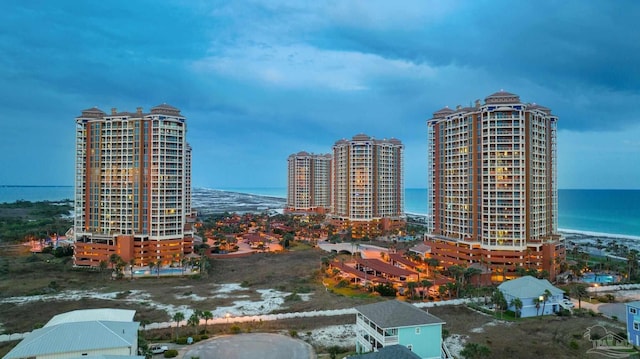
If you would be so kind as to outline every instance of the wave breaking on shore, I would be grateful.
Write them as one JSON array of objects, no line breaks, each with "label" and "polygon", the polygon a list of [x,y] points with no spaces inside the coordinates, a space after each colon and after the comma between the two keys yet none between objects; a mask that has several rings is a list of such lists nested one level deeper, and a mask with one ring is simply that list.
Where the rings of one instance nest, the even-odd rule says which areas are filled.
[{"label": "wave breaking on shore", "polygon": [[257,212],[273,210],[280,211],[286,207],[286,200],[282,198],[234,192],[204,188],[193,188],[192,193],[192,207],[201,213],[205,214],[231,212],[243,213],[246,212]]}]

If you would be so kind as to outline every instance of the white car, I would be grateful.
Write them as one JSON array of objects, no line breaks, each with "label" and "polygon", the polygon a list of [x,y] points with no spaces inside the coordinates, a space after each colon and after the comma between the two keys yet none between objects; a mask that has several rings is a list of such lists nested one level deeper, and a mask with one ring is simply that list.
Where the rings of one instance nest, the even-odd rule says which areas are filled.
[{"label": "white car", "polygon": [[168,350],[168,346],[165,345],[153,344],[149,346],[149,349],[152,354],[161,354],[167,351]]},{"label": "white car", "polygon": [[575,306],[573,302],[567,299],[564,299],[560,301],[563,306],[573,308]]}]

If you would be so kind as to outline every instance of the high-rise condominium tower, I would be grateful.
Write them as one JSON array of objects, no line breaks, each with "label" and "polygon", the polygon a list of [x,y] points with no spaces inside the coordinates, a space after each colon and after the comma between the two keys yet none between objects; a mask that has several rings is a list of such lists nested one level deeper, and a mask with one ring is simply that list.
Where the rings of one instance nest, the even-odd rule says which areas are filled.
[{"label": "high-rise condominium tower", "polygon": [[330,191],[331,187],[331,154],[310,154],[306,152],[299,152],[288,157],[288,175],[287,198],[287,212],[324,213],[329,210],[331,203]]},{"label": "high-rise condominium tower", "polygon": [[351,228],[353,237],[375,236],[386,231],[395,229],[405,224],[404,205],[403,160],[403,145],[398,139],[378,140],[364,134],[358,134],[350,140],[338,140],[333,147],[332,215],[333,223],[341,228]]},{"label": "high-rise condominium tower", "polygon": [[551,279],[555,278],[560,260],[564,259],[564,246],[557,232],[556,130],[558,118],[547,108],[534,104],[522,104],[518,95],[501,91],[486,97],[484,105],[477,101],[474,107],[438,110],[428,122],[428,176],[430,228],[426,241],[431,248],[431,255],[445,265],[455,264],[467,266],[473,263],[481,263],[491,268],[495,279],[501,280],[515,274],[518,268],[546,271]]},{"label": "high-rise condominium tower", "polygon": [[98,266],[101,261],[108,262],[113,254],[117,254],[128,264],[132,259],[136,266],[179,261],[187,254],[192,252],[193,240],[191,213],[191,148],[186,141],[186,120],[177,108],[163,104],[151,109],[150,113],[143,113],[141,107],[135,112],[119,112],[114,108],[109,115],[97,108],[85,109],[76,121],[75,217],[74,221],[75,243],[74,264],[82,266]]}]

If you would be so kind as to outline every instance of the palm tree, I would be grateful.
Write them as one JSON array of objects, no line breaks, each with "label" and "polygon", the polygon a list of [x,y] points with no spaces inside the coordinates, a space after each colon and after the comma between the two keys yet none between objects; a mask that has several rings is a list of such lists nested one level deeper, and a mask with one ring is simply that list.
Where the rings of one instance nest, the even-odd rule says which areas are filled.
[{"label": "palm tree", "polygon": [[422,300],[426,299],[425,298],[425,292],[428,292],[428,289],[431,287],[432,283],[431,281],[424,279],[421,281],[422,287]]},{"label": "palm tree", "polygon": [[199,310],[200,309],[195,309],[193,314],[194,314],[197,320],[196,327],[196,328],[199,332],[198,324],[199,326],[200,318],[204,317],[203,316],[203,311]]},{"label": "palm tree", "polygon": [[200,319],[196,313],[194,312],[190,317],[188,320],[187,324],[190,326],[194,327],[196,335],[198,333],[198,329],[197,327]]},{"label": "palm tree", "polygon": [[415,297],[414,296],[414,293],[416,288],[418,284],[417,282],[411,281],[407,283],[407,286],[410,293],[411,298]]},{"label": "palm tree", "polygon": [[129,262],[130,268],[130,276],[132,280],[133,278],[134,270],[133,270],[135,263],[135,259],[133,258],[131,258]]},{"label": "palm tree", "polygon": [[108,267],[108,263],[105,261],[103,260],[99,262],[99,269],[100,273],[104,273],[104,272]]},{"label": "palm tree", "polygon": [[181,260],[182,276],[184,276],[186,266],[189,262],[189,259],[185,257],[184,256]]},{"label": "palm tree", "polygon": [[153,272],[153,268],[155,267],[155,263],[156,262],[152,261],[147,265],[149,266],[150,274],[154,273]]},{"label": "palm tree", "polygon": [[208,325],[208,320],[209,320],[213,319],[213,315],[211,311],[205,311],[203,312],[202,313],[202,318],[205,319],[205,332],[206,334],[206,329]]},{"label": "palm tree", "polygon": [[546,304],[549,299],[552,295],[552,293],[547,289],[546,288],[542,296],[543,308],[542,313],[544,316]]},{"label": "palm tree", "polygon": [[535,305],[537,313],[536,314],[538,317],[539,313],[540,305],[541,301],[540,298],[535,298],[534,297],[533,302]]},{"label": "palm tree", "polygon": [[121,259],[119,255],[114,253],[110,255],[109,260],[110,265],[111,263],[111,268],[114,269],[116,264]]},{"label": "palm tree", "polygon": [[156,261],[157,278],[159,278],[160,270],[162,266],[162,264],[163,264],[161,259],[158,259],[157,263]]},{"label": "palm tree", "polygon": [[634,249],[632,249],[628,252],[627,257],[627,274],[628,272],[627,281],[631,281],[632,277],[635,277],[636,272],[638,268],[638,250]]},{"label": "palm tree", "polygon": [[181,312],[176,312],[173,317],[172,319],[176,322],[176,338],[179,336],[178,329],[180,325],[180,322],[184,320],[185,318],[184,314]]},{"label": "palm tree", "polygon": [[506,308],[507,304],[503,292],[497,289],[496,289],[493,294],[492,296],[492,300],[494,304],[496,311],[499,311],[502,315],[502,311]]},{"label": "palm tree", "polygon": [[441,298],[444,299],[444,295],[447,291],[447,287],[445,285],[441,285],[438,287],[438,291],[439,293]]},{"label": "palm tree", "polygon": [[[469,267],[467,268],[466,268],[463,274],[463,278],[469,283],[471,282],[471,278],[482,273],[482,270],[478,268],[473,267]],[[478,281],[477,280],[479,286],[479,279]]]},{"label": "palm tree", "polygon": [[433,277],[435,280],[435,269],[439,264],[439,260],[438,260],[434,258],[426,258],[424,261],[427,266],[427,277],[429,274],[429,268],[433,268]]},{"label": "palm tree", "polygon": [[449,282],[450,283],[446,283],[446,288],[448,293],[449,299],[452,299],[452,296],[455,290],[457,294],[458,286],[458,284]]},{"label": "palm tree", "polygon": [[513,298],[510,303],[510,306],[513,306],[515,310],[516,318],[519,318],[521,315],[521,311],[523,307],[523,303],[520,298]]},{"label": "palm tree", "polygon": [[587,297],[586,285],[579,284],[572,287],[571,292],[574,296],[578,298],[579,304],[579,309],[581,309],[581,299]]}]

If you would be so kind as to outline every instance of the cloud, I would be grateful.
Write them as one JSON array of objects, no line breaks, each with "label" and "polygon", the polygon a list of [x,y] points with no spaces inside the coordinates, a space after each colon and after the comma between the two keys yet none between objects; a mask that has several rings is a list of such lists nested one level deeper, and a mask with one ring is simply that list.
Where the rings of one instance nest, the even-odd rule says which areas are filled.
[{"label": "cloud", "polygon": [[[560,184],[571,187],[589,187],[589,171],[608,172],[607,164],[634,157],[638,120],[635,105],[640,102],[640,29],[635,24],[640,4],[634,1],[538,1],[534,2],[492,1],[405,1],[400,5],[386,1],[344,1],[302,2],[290,0],[212,1],[141,1],[79,2],[70,0],[33,2],[7,0],[0,3],[0,106],[4,107],[0,120],[0,152],[18,153],[30,163],[36,163],[43,153],[51,154],[50,163],[58,163],[60,182],[73,182],[73,143],[60,144],[57,151],[48,150],[50,138],[73,142],[73,119],[84,108],[96,105],[106,110],[114,106],[127,111],[166,102],[179,107],[188,119],[189,139],[194,147],[194,184],[201,185],[251,186],[259,172],[263,186],[284,186],[287,155],[302,150],[327,153],[335,141],[362,132],[379,138],[398,137],[406,146],[406,186],[423,187],[426,174],[425,120],[443,106],[467,105],[500,89],[520,94],[522,101],[544,104],[560,117],[559,128],[563,134],[559,156],[577,177],[562,167]],[[20,166],[18,157],[0,165],[13,170],[3,172],[0,184],[47,178],[36,166]],[[597,148],[598,161],[578,161],[572,148]],[[640,169],[629,167],[624,174],[638,183]],[[622,178],[600,178],[599,183],[622,183]],[[597,132],[607,132],[597,144],[591,142]]]},{"label": "cloud", "polygon": [[270,46],[264,45],[239,47],[227,49],[223,54],[213,56],[194,62],[193,70],[200,73],[213,73],[219,76],[229,77],[249,82],[258,81],[271,87],[285,89],[297,89],[320,88],[339,91],[363,91],[371,89],[370,78],[424,78],[434,76],[435,70],[426,65],[417,65],[403,60],[387,59],[374,54],[345,51],[325,50],[302,44],[285,46],[281,45]]}]

